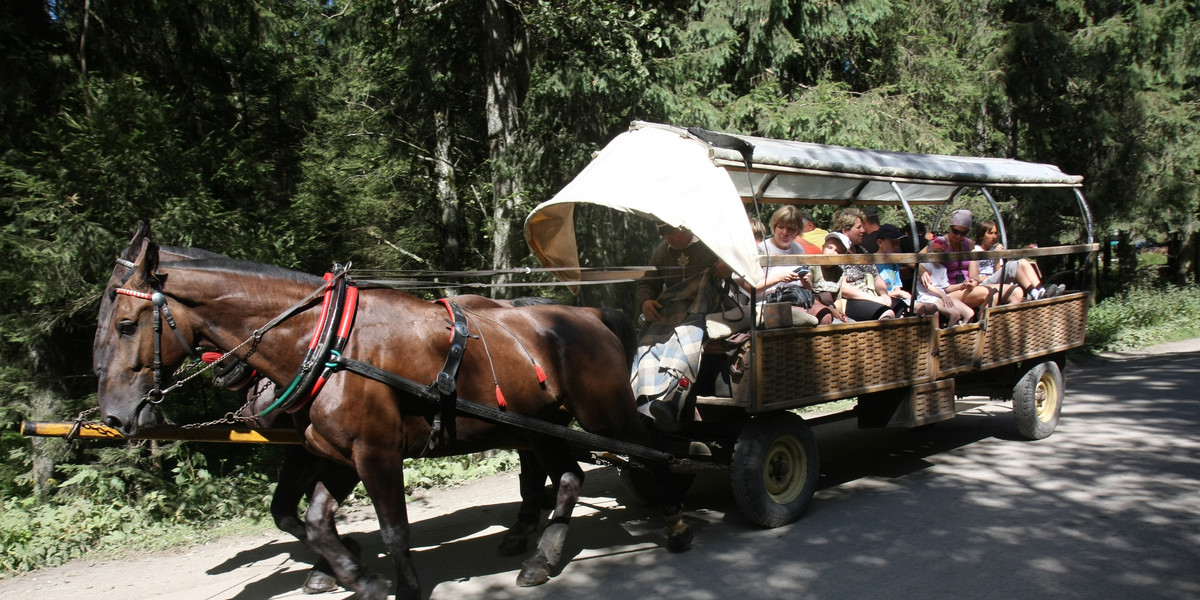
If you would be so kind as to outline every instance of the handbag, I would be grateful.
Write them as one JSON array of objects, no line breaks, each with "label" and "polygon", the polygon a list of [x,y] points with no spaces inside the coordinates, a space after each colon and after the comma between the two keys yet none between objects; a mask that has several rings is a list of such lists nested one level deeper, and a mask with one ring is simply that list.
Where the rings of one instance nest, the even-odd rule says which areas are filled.
[{"label": "handbag", "polygon": [[768,303],[786,303],[800,307],[806,310],[812,307],[814,302],[814,295],[809,289],[795,284],[783,284],[776,287],[776,289],[767,295],[765,301]]}]

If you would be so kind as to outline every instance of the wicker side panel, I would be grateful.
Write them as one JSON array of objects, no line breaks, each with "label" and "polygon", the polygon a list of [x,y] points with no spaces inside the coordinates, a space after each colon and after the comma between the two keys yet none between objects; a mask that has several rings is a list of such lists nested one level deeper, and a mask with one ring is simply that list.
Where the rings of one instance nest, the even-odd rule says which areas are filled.
[{"label": "wicker side panel", "polygon": [[889,423],[888,427],[916,427],[953,418],[956,412],[954,379],[944,379],[913,387],[909,392],[909,396],[898,406]]},{"label": "wicker side panel", "polygon": [[1081,346],[1084,342],[1085,329],[1088,306],[1088,294],[1078,293],[1058,298],[998,307],[990,310],[983,350],[983,368],[988,368]]},{"label": "wicker side panel", "polygon": [[914,387],[913,392],[913,410],[914,426],[950,419],[956,414],[954,379],[949,379]]},{"label": "wicker side panel", "polygon": [[978,324],[969,324],[940,330],[938,334],[939,368],[938,378],[942,378],[952,374],[976,368],[979,363],[979,342],[982,330]]},{"label": "wicker side panel", "polygon": [[788,409],[908,385],[927,380],[932,376],[931,351],[933,321],[927,317],[818,327],[763,330],[756,333],[754,366],[755,384],[754,411]]}]

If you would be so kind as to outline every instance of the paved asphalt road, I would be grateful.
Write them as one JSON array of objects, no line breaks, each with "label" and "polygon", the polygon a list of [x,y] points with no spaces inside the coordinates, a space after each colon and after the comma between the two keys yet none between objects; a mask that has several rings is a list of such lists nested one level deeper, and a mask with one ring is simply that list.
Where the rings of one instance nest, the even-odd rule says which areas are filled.
[{"label": "paved asphalt road", "polygon": [[[410,505],[417,567],[427,596],[438,599],[551,598],[817,599],[960,598],[1200,599],[1200,340],[1195,340],[1136,355],[1114,356],[1071,367],[1066,374],[1067,399],[1057,432],[1043,441],[1020,440],[1007,405],[983,405],[924,431],[856,430],[846,421],[816,428],[822,456],[822,485],[804,518],[790,526],[766,530],[751,525],[738,513],[723,477],[716,473],[699,478],[688,498],[688,517],[698,534],[692,551],[678,556],[665,551],[655,509],[623,506],[628,498],[611,469],[590,470],[565,553],[571,560],[547,585],[525,589],[513,585],[520,559],[496,557],[494,549],[516,510],[517,488],[513,475],[498,476],[434,494]],[[0,583],[0,596],[7,598],[154,598],[178,600],[299,598],[305,560],[312,559],[294,540],[277,535],[249,538],[173,556],[109,563],[85,563]],[[343,526],[372,551],[380,548],[370,512],[361,511]],[[379,557],[369,564],[390,573],[390,563]],[[335,600],[350,597],[342,592],[307,598]],[[91,581],[102,574],[107,585]],[[134,571],[122,578],[117,568]]]}]

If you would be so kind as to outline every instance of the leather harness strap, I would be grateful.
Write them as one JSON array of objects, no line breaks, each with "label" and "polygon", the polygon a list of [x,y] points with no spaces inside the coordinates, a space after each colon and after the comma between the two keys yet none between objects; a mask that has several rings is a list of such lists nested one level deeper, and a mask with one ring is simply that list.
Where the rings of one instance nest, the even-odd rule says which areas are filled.
[{"label": "leather harness strap", "polygon": [[460,365],[465,354],[466,344],[470,336],[469,329],[465,315],[457,303],[448,299],[439,299],[435,302],[443,305],[448,312],[451,328],[450,345],[443,368],[437,375],[432,387],[436,388],[439,397],[437,410],[434,414],[431,423],[432,428],[427,448],[432,449],[448,434],[451,439],[455,438],[456,400],[457,402],[456,381]]}]

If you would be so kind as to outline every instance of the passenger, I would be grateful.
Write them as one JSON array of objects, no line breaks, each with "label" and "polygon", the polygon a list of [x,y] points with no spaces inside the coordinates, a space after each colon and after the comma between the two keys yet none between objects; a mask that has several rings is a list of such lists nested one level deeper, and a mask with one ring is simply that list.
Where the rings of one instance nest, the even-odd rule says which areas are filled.
[{"label": "passenger", "polygon": [[[978,273],[971,273],[975,266],[973,261],[961,259],[944,262],[951,289],[950,294],[972,308],[994,305],[999,292],[999,285],[979,285]],[[952,213],[950,226],[945,237],[936,239],[942,239],[951,252],[970,252],[973,248],[973,242],[967,237],[972,224],[972,212],[966,209],[959,209]],[[928,288],[930,282],[924,282]],[[926,263],[921,263],[923,268]]]},{"label": "passenger", "polygon": [[815,253],[821,253],[820,249],[824,246],[826,237],[829,232],[823,229],[817,228],[811,212],[806,210],[801,210],[800,215],[802,223],[802,238],[819,250]]},{"label": "passenger", "polygon": [[[1000,303],[1019,303],[1026,298],[1033,300],[1045,297],[1053,297],[1061,293],[1065,287],[1061,284],[1042,287],[1040,277],[1035,267],[1025,259],[1010,260],[996,259],[982,259],[977,262],[978,275],[984,284],[993,284],[1002,286],[1000,296]],[[998,243],[999,237],[996,222],[984,220],[979,223],[976,231],[977,241],[975,251],[1004,250],[1003,245]],[[1008,285],[1015,281],[1016,285]]]},{"label": "passenger", "polygon": [[851,245],[847,250],[851,254],[862,254],[866,253],[861,244],[865,231],[864,225],[865,215],[861,210],[852,207],[839,210],[834,216],[831,231],[843,233],[848,239]]},{"label": "passenger", "polygon": [[756,243],[761,243],[765,237],[766,232],[766,228],[758,218],[752,217],[749,220],[754,239]]},{"label": "passenger", "polygon": [[840,290],[842,298],[846,301],[844,310],[847,316],[856,321],[883,320],[895,318],[896,314],[892,307],[892,299],[888,292],[887,286],[875,264],[849,264],[843,266]]},{"label": "passenger", "polygon": [[655,428],[671,431],[679,427],[688,391],[695,380],[706,333],[706,314],[720,309],[722,291],[718,282],[731,276],[731,269],[688,230],[660,223],[657,230],[665,238],[653,251],[650,262],[656,271],[638,283],[635,300],[646,323],[639,334],[637,351],[630,376],[639,412],[653,420]]},{"label": "passenger", "polygon": [[[903,316],[911,311],[911,294],[906,290],[902,275],[903,266],[893,263],[877,265],[880,276],[886,284],[888,294],[892,299],[892,310],[898,316]],[[900,251],[900,241],[904,237],[899,228],[891,224],[883,224],[877,231],[879,254],[892,254]],[[908,267],[910,278],[912,269]]]},{"label": "passenger", "polygon": [[[795,241],[800,231],[800,223],[794,206],[784,206],[777,210],[770,219],[770,229],[773,236],[760,242],[757,247],[760,255],[777,256],[802,255],[807,251]],[[765,268],[764,278],[758,285],[756,289],[760,298],[773,291],[779,285],[783,283],[799,282],[802,278],[796,271],[796,265],[773,265]]]},{"label": "passenger", "polygon": [[[861,320],[891,319],[896,317],[892,309],[892,300],[887,294],[887,287],[874,265],[847,264],[839,266],[822,266],[820,273],[820,286],[814,280],[814,290],[821,290],[816,299],[826,302],[834,309],[834,317],[848,323],[857,322]],[[833,232],[826,236],[825,254],[846,254],[846,248],[852,244],[845,234],[840,232]]]},{"label": "passenger", "polygon": [[873,206],[865,206],[862,210],[864,217],[863,223],[864,233],[860,244],[865,251],[872,254],[877,253],[879,249],[878,244],[878,232],[881,226],[879,220],[877,207]]},{"label": "passenger", "polygon": [[[810,277],[812,290],[816,296],[816,301],[826,308],[832,318],[831,322],[853,322],[854,320],[844,313],[842,306],[844,302],[841,297],[841,282],[843,275],[843,269],[841,265],[812,266]],[[840,232],[832,232],[827,234],[822,253],[828,255],[846,254],[850,243],[848,238]]]},{"label": "passenger", "polygon": [[[787,205],[777,210],[770,219],[770,226],[773,237],[758,243],[759,254],[771,256],[802,255],[808,253],[798,238],[801,227],[800,211],[793,206]],[[764,278],[755,288],[756,295],[760,301],[782,284],[794,283],[811,291],[811,283],[807,276],[809,269],[792,265],[773,265],[765,268]],[[802,307],[824,324],[832,322],[832,316],[826,308],[815,303],[810,307]],[[819,250],[813,247],[814,254]]]},{"label": "passenger", "polygon": [[[948,289],[954,285],[964,284],[950,284],[945,263],[920,263],[921,274],[917,282],[917,297],[914,304],[914,310],[919,315],[940,315],[939,325],[952,326],[967,322],[974,317],[973,309],[951,295]],[[945,238],[936,237],[931,241],[928,249],[922,252],[945,252],[949,250]]]}]

